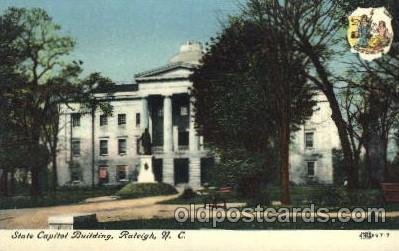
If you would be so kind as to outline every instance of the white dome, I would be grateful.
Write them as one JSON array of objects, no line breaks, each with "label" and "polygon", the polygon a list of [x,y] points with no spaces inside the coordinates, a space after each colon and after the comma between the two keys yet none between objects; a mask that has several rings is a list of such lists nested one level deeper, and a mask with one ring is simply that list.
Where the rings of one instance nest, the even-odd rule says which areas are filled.
[{"label": "white dome", "polygon": [[172,63],[182,63],[199,64],[199,62],[203,55],[203,51],[201,43],[197,42],[189,41],[183,44],[182,44],[180,48],[180,52],[172,58],[169,62]]}]

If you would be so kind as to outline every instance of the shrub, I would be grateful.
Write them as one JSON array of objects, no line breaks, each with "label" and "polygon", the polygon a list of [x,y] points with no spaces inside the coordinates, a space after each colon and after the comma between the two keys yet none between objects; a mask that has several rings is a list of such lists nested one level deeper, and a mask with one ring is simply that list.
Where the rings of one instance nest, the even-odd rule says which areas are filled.
[{"label": "shrub", "polygon": [[247,206],[251,207],[255,207],[258,205],[263,206],[270,205],[271,200],[270,197],[269,192],[265,189],[261,189],[255,196],[248,200],[247,205]]},{"label": "shrub", "polygon": [[213,184],[219,187],[228,185],[233,186],[235,191],[244,198],[251,199],[256,199],[260,190],[271,182],[272,177],[276,177],[275,173],[276,169],[272,162],[273,158],[268,159],[264,154],[252,153],[243,153],[241,156],[240,154],[229,156],[231,158],[224,158],[215,168],[212,173]]},{"label": "shrub", "polygon": [[333,188],[334,187],[327,189],[323,190],[313,196],[314,197],[310,200],[320,206],[375,206],[380,204],[381,200],[381,192],[377,189],[361,189],[355,190],[351,193],[349,193],[346,187],[341,187]]},{"label": "shrub", "polygon": [[172,186],[168,184],[162,183],[130,183],[126,185],[120,190],[115,194],[123,198],[138,198],[151,196],[168,195],[175,194],[177,193],[176,189]]},{"label": "shrub", "polygon": [[190,188],[186,188],[183,192],[179,197],[180,198],[184,200],[188,200],[193,198],[197,196],[197,194]]}]

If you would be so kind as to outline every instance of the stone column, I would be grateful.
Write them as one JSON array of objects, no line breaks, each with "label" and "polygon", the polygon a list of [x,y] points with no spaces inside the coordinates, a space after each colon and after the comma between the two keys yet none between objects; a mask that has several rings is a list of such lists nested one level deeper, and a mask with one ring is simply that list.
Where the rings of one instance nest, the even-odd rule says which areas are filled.
[{"label": "stone column", "polygon": [[189,184],[192,189],[199,189],[201,186],[201,160],[199,156],[194,156],[189,159]]},{"label": "stone column", "polygon": [[193,102],[195,101],[194,97],[191,96],[189,105],[190,107],[190,111],[189,116],[190,114],[189,121],[189,148],[190,152],[197,152],[199,147],[199,138],[197,133],[195,129],[195,114]]},{"label": "stone column", "polygon": [[173,126],[173,148],[175,152],[178,152],[179,151],[178,142],[178,126]]},{"label": "stone column", "polygon": [[204,151],[205,147],[204,149],[204,137],[202,136],[199,137],[200,147],[200,151]]},{"label": "stone column", "polygon": [[163,117],[163,146],[164,153],[171,153],[173,150],[173,140],[172,119],[172,101],[171,96],[164,96],[163,109]]},{"label": "stone column", "polygon": [[141,133],[142,131],[143,133],[146,128],[150,129],[149,128],[149,116],[148,101],[148,97],[143,97],[142,99],[142,103],[140,119],[141,119],[140,124]]}]

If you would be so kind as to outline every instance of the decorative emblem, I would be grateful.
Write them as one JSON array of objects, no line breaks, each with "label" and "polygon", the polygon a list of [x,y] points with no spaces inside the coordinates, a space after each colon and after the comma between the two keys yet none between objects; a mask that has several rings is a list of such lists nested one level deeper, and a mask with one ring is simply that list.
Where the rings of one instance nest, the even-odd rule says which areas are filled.
[{"label": "decorative emblem", "polygon": [[360,58],[370,61],[382,57],[383,54],[387,54],[390,50],[393,39],[393,31],[391,23],[392,17],[384,7],[378,8],[358,8],[348,17],[349,21],[349,25],[347,35],[347,37],[353,53],[359,53]]}]

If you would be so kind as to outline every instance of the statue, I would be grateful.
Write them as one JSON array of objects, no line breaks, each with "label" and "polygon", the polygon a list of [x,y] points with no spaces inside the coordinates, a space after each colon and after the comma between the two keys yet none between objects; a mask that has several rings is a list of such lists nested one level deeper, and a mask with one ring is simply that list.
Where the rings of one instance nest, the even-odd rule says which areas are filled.
[{"label": "statue", "polygon": [[149,133],[148,129],[147,127],[141,136],[140,141],[141,139],[141,145],[144,151],[144,155],[150,155],[152,154],[151,143],[151,137]]}]

